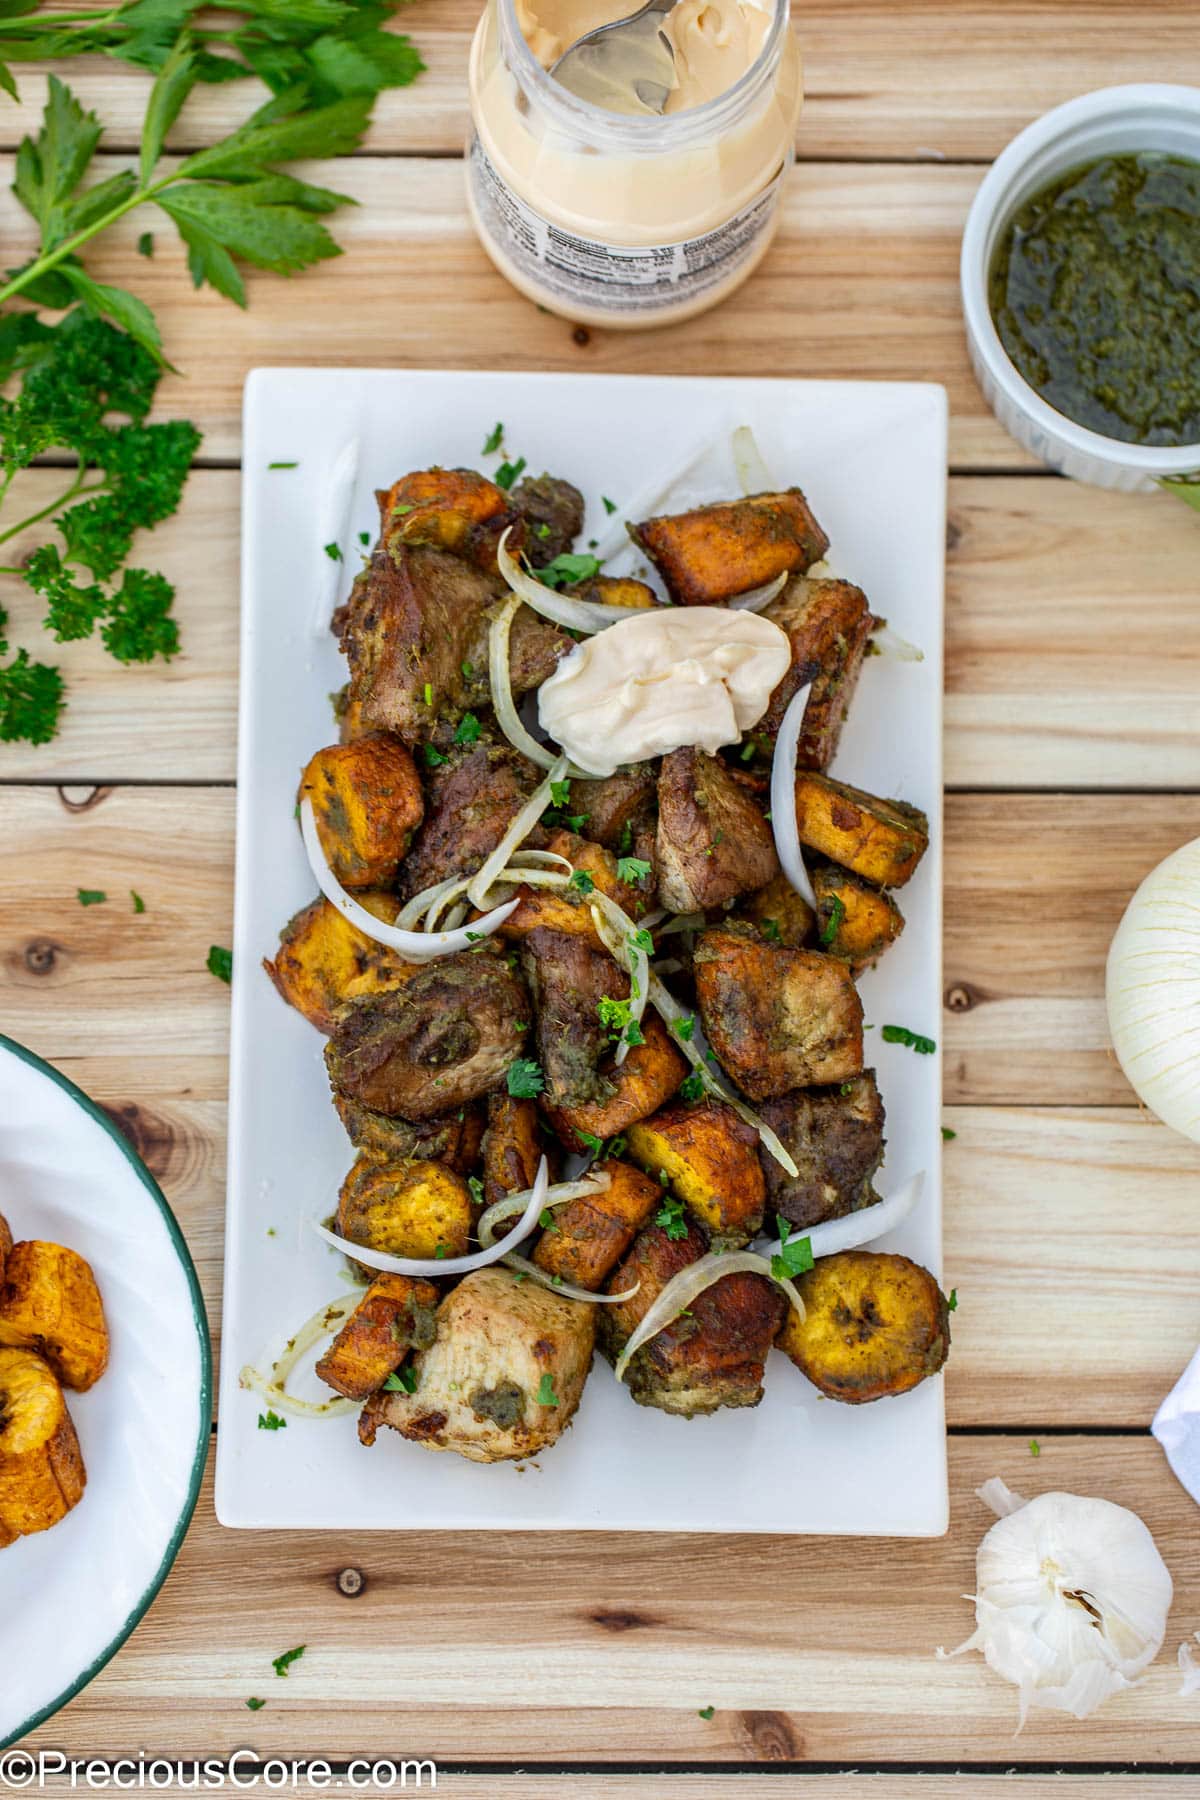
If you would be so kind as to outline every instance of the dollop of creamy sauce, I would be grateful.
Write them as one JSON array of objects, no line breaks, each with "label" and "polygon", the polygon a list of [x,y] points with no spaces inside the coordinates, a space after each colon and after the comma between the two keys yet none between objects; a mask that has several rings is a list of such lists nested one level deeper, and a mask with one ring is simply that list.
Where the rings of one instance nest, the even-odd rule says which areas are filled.
[{"label": "dollop of creamy sauce", "polygon": [[696,747],[710,753],[739,740],[762,716],[791,659],[790,640],[776,624],[753,613],[720,607],[697,606],[643,610],[578,644],[539,689],[538,713],[542,726],[580,768],[598,776],[610,775],[619,767],[685,747]]},{"label": "dollop of creamy sauce", "polygon": [[[766,0],[679,0],[661,22],[674,54],[674,84],[665,109],[668,114],[698,106],[724,94],[752,67],[764,45],[773,12]],[[517,21],[524,37],[541,64],[548,69],[578,39],[637,10],[635,0],[516,0]]]}]

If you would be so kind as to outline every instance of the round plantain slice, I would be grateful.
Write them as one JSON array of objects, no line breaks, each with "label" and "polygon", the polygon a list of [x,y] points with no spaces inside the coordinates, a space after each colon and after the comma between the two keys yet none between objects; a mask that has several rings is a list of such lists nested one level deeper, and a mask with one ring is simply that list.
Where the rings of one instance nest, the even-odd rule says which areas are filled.
[{"label": "round plantain slice", "polygon": [[0,1542],[45,1530],[60,1522],[81,1498],[87,1479],[76,1433],[57,1380],[47,1364],[31,1350],[0,1349]]},{"label": "round plantain slice", "polygon": [[849,1250],[822,1258],[797,1284],[807,1312],[803,1320],[790,1307],[777,1344],[825,1396],[848,1403],[859,1404],[906,1392],[943,1368],[951,1342],[947,1301],[930,1272],[901,1255]]}]

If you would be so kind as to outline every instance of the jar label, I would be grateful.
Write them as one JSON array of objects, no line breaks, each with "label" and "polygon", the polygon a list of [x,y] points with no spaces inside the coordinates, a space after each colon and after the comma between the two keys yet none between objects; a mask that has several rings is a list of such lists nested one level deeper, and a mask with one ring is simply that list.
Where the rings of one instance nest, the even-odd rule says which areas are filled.
[{"label": "jar label", "polygon": [[677,307],[726,282],[761,249],[779,197],[784,168],[748,205],[716,229],[697,237],[659,246],[624,247],[576,235],[545,219],[505,185],[475,134],[468,154],[467,177],[478,224],[500,254],[518,273],[564,303],[586,304],[616,313],[632,314]]}]

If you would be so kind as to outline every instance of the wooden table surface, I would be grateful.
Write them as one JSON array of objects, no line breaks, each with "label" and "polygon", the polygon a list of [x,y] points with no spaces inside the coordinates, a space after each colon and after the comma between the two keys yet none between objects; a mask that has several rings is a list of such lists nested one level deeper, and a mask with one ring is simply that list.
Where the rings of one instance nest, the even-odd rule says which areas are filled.
[{"label": "wooden table surface", "polygon": [[[169,668],[123,669],[89,646],[70,647],[70,713],[55,744],[0,751],[2,1028],[61,1066],[111,1109],[165,1187],[189,1238],[219,1335],[228,991],[204,970],[208,945],[230,941],[233,858],[240,390],[246,369],[266,362],[926,378],[947,384],[952,413],[948,557],[945,1072],[948,1281],[960,1294],[948,1372],[952,1529],[942,1542],[623,1536],[234,1534],[216,1526],[208,1485],[174,1573],[131,1641],[85,1693],[30,1741],[80,1755],[221,1754],[248,1743],[266,1757],[437,1756],[444,1790],[473,1797],[767,1797],[786,1768],[795,1793],[938,1800],[991,1794],[1009,1770],[1024,1795],[1183,1796],[1200,1768],[1200,1701],[1179,1699],[1174,1647],[1200,1625],[1200,1518],[1146,1428],[1200,1336],[1200,1155],[1140,1111],[1107,1046],[1103,1001],[1105,948],[1132,888],[1164,854],[1200,832],[1200,519],[1169,497],[1125,498],[1066,484],[1034,467],[990,416],[972,380],[962,339],[956,269],[963,217],[988,161],[1033,115],[1071,95],[1118,80],[1200,81],[1195,0],[846,0],[797,7],[809,96],[777,246],[740,296],[667,335],[577,331],[516,296],[474,243],[461,196],[465,54],[478,0],[418,0],[404,16],[430,67],[416,88],[385,98],[364,154],[315,172],[363,202],[337,222],[349,256],[292,282],[252,278],[248,313],[192,288],[164,232],[152,263],[135,256],[136,221],[107,234],[90,267],[146,294],[181,374],[163,383],[162,411],[194,417],[206,437],[179,516],[153,534],[153,561],[177,581],[184,652]],[[970,1632],[974,1548],[990,1519],[973,1490],[995,1473],[1025,1492],[1067,1488],[1133,1505],[1153,1530],[1177,1584],[1166,1646],[1145,1682],[1085,1723],[1037,1714],[1015,1739],[1015,1696],[974,1657],[933,1661]],[[69,78],[111,123],[105,146],[119,166],[134,143],[145,83],[122,67],[74,65]],[[224,87],[202,94],[173,141],[183,151],[247,101]],[[20,108],[0,102],[5,162],[41,102],[41,82],[25,74]],[[0,209],[6,264],[24,255],[28,222],[5,190]],[[79,885],[144,895],[146,914],[76,904]],[[35,601],[20,585],[3,594],[18,641],[34,642]],[[283,1687],[269,1659],[299,1641],[309,1650]],[[367,1577],[354,1600],[336,1586],[347,1566]]]}]

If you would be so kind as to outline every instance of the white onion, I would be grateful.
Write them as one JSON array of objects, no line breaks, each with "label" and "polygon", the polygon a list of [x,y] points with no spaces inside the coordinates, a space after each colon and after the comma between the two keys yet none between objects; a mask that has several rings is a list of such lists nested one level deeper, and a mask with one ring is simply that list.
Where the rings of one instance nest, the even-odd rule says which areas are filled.
[{"label": "white onion", "polygon": [[[641,1024],[649,994],[649,954],[635,942],[636,927],[621,907],[596,887],[588,897],[594,925],[601,940],[628,977],[630,984],[629,1023]],[[615,1065],[620,1066],[624,1061],[630,1046],[623,1030],[615,1055]]]},{"label": "white onion", "polygon": [[614,1305],[623,1303],[636,1295],[640,1288],[640,1282],[618,1294],[609,1295],[584,1289],[548,1274],[532,1261],[511,1251],[502,1258],[504,1264],[522,1276],[526,1276],[562,1297],[594,1305]]},{"label": "white onion", "polygon": [[481,907],[490,887],[500,871],[504,868],[512,852],[517,849],[551,803],[553,784],[566,777],[569,765],[566,755],[558,757],[546,776],[515,816],[499,842],[470,881],[466,891],[473,904]]},{"label": "white onion", "polygon": [[799,839],[795,795],[796,763],[805,710],[813,684],[809,683],[798,690],[789,704],[777,735],[773,757],[770,792],[772,827],[776,849],[783,872],[794,889],[816,913],[817,901],[804,862]]},{"label": "white onion", "polygon": [[920,662],[924,660],[924,651],[899,635],[884,620],[872,634],[872,640],[879,653],[898,661],[913,662]]},{"label": "white onion", "polygon": [[311,801],[307,797],[301,801],[300,818],[303,841],[312,871],[323,894],[348,922],[368,937],[392,949],[406,961],[422,963],[471,948],[474,941],[493,932],[507,919],[518,903],[516,898],[491,910],[469,927],[437,933],[416,932],[388,924],[376,918],[344,889],[332,872],[320,841]]},{"label": "white onion", "polygon": [[505,735],[517,751],[541,768],[550,768],[557,759],[557,754],[532,736],[520,718],[511,690],[509,655],[509,644],[512,618],[522,602],[520,595],[514,594],[501,607],[492,620],[489,629],[489,676],[493,705],[498,722]]},{"label": "white onion", "polygon": [[511,527],[501,535],[497,551],[498,568],[512,591],[540,614],[567,628],[592,634],[630,616],[629,608],[576,599],[549,589],[520,567],[506,547]]},{"label": "white onion", "polygon": [[766,584],[736,596],[727,602],[730,609],[746,611],[761,612],[785,587],[789,579],[788,573],[784,572]]},{"label": "white onion", "polygon": [[345,1398],[322,1401],[309,1401],[286,1393],[286,1383],[300,1357],[317,1343],[340,1329],[359,1302],[359,1295],[338,1298],[318,1309],[288,1341],[284,1350],[267,1375],[253,1365],[244,1365],[239,1374],[239,1386],[256,1391],[281,1411],[304,1417],[332,1417],[357,1410],[357,1403]]},{"label": "white onion", "polygon": [[854,1249],[872,1242],[898,1227],[913,1211],[923,1190],[924,1174],[922,1170],[888,1198],[839,1218],[826,1220],[812,1227],[798,1229],[785,1240],[788,1245],[808,1239],[814,1259]]},{"label": "white onion", "polygon": [[733,431],[731,445],[734,464],[744,496],[776,492],[776,485],[761,453],[753,432],[749,426],[743,425]]},{"label": "white onion", "polygon": [[1166,1124],[1193,1141],[1200,1141],[1200,838],[1174,852],[1145,878],[1130,901],[1112,942],[1107,962],[1106,1001],[1113,1046],[1121,1067],[1140,1098]]},{"label": "white onion", "polygon": [[535,1227],[545,1204],[548,1187],[548,1165],[543,1155],[523,1214],[511,1233],[497,1243],[465,1256],[441,1258],[404,1258],[355,1243],[314,1222],[313,1228],[321,1238],[359,1263],[383,1271],[416,1276],[439,1276],[466,1273],[500,1261],[507,1248],[523,1240]]},{"label": "white onion", "polygon": [[660,1292],[626,1343],[615,1365],[616,1379],[622,1380],[630,1360],[643,1345],[673,1322],[700,1293],[727,1275],[740,1272],[753,1272],[764,1276],[782,1288],[802,1320],[805,1316],[805,1308],[797,1289],[788,1277],[775,1275],[768,1258],[749,1249],[722,1253],[708,1252],[675,1275]]}]

